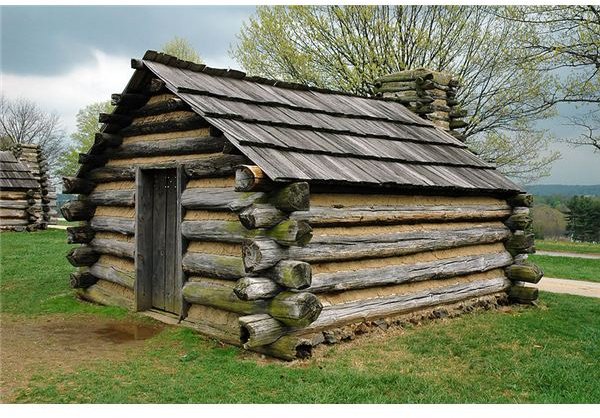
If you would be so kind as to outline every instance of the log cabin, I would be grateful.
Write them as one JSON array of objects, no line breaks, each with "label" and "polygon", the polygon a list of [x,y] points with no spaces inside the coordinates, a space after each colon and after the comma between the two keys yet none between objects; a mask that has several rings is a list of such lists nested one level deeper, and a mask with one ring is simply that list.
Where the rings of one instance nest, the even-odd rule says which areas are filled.
[{"label": "log cabin", "polygon": [[25,231],[32,231],[46,228],[47,224],[56,220],[56,195],[47,175],[47,164],[38,145],[28,144],[15,144],[8,150],[0,152],[0,230]]},{"label": "log cabin", "polygon": [[112,114],[100,114],[102,128],[89,152],[81,154],[78,175],[64,178],[64,192],[80,195],[61,209],[65,219],[81,223],[68,229],[68,242],[77,244],[66,257],[78,270],[71,275],[71,283],[82,299],[170,317],[222,342],[288,360],[309,357],[315,345],[335,341],[343,332],[421,312],[495,305],[508,298],[520,302],[535,301],[542,271],[525,259],[534,249],[528,213],[532,198],[488,163],[475,156],[457,136],[410,109],[395,97],[370,98],[247,75],[240,71],[216,69],[148,50],[142,60],[132,59],[133,75],[122,93],[111,96],[116,106]]}]

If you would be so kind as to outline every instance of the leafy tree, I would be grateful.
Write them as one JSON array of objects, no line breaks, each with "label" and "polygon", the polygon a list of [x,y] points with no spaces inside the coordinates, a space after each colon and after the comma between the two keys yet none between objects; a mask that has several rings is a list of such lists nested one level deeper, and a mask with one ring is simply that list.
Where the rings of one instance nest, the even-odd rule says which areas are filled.
[{"label": "leafy tree", "polygon": [[583,117],[575,117],[569,118],[572,125],[581,129],[581,135],[565,139],[566,142],[576,146],[591,146],[596,152],[600,151],[600,136],[597,132],[600,128],[600,79],[598,75],[600,68],[600,8],[596,5],[509,7],[501,9],[501,14],[505,19],[526,25],[532,29],[526,34],[519,33],[515,34],[524,51],[529,62],[546,72],[555,74],[553,88],[545,101],[551,104],[568,102],[592,109]]},{"label": "leafy tree", "polygon": [[[560,156],[556,153],[545,153],[550,138],[533,129],[532,120],[552,115],[551,104],[543,100],[550,92],[551,76],[523,60],[524,52],[516,41],[515,33],[527,34],[532,31],[527,24],[498,17],[495,8],[480,6],[387,6],[290,6],[258,7],[256,14],[242,27],[237,44],[230,52],[247,71],[254,74],[369,95],[373,93],[373,82],[380,76],[405,69],[423,67],[450,72],[461,81],[458,99],[469,113],[468,124],[464,132],[470,143],[492,161],[498,161],[503,171],[518,179],[532,181],[545,174],[549,165]],[[500,143],[508,144],[498,151],[493,147]],[[522,150],[529,150],[527,158],[522,157]]]},{"label": "leafy tree", "polygon": [[564,214],[558,210],[546,205],[539,205],[532,208],[532,228],[536,238],[542,239],[547,238],[556,238],[565,236],[567,222]]},{"label": "leafy tree", "polygon": [[47,160],[51,173],[56,169],[58,159],[66,147],[64,139],[65,133],[58,115],[43,111],[36,103],[24,99],[10,100],[0,95],[0,145],[2,149],[6,149],[15,144],[36,144],[40,146]]},{"label": "leafy tree", "polygon": [[567,231],[571,234],[573,240],[579,241],[600,242],[600,199],[583,196],[574,196],[567,204],[570,210],[568,217]]},{"label": "leafy tree", "polygon": [[166,43],[162,46],[161,51],[165,53],[176,57],[182,60],[189,61],[201,64],[202,60],[199,55],[187,39],[175,36],[175,37]]},{"label": "leafy tree", "polygon": [[109,113],[113,110],[110,101],[104,101],[91,104],[79,110],[76,117],[77,130],[70,136],[73,143],[66,152],[61,155],[59,161],[59,174],[65,176],[71,176],[75,174],[79,166],[78,160],[79,154],[87,152],[91,147],[94,141],[95,135],[99,130],[101,125],[98,121],[98,117],[99,113]]}]

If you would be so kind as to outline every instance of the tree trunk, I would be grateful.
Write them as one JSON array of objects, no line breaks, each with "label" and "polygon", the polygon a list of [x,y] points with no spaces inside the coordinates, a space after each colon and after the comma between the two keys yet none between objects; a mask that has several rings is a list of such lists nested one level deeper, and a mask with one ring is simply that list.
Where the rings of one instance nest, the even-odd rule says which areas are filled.
[{"label": "tree trunk", "polygon": [[288,185],[270,195],[269,200],[275,207],[285,212],[302,211],[307,211],[310,207],[310,192],[308,183],[304,182],[297,182]]},{"label": "tree trunk", "polygon": [[284,291],[273,298],[270,302],[268,312],[271,316],[286,325],[292,327],[306,327],[317,319],[323,308],[322,304],[314,294],[306,292],[294,292]]},{"label": "tree trunk", "polygon": [[308,288],[312,282],[312,270],[310,264],[305,262],[293,260],[282,260],[276,264],[273,268],[265,271],[265,275],[271,278],[280,285],[290,289],[297,289],[299,290]]},{"label": "tree trunk", "polygon": [[266,204],[254,204],[239,212],[238,216],[242,225],[248,229],[263,228],[270,228],[285,220],[287,216],[285,213],[270,205]]}]

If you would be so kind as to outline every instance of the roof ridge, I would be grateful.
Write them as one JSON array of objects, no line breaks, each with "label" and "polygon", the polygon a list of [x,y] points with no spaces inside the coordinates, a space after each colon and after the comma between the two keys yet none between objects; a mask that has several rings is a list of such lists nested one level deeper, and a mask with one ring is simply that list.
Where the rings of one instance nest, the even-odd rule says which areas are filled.
[{"label": "roof ridge", "polygon": [[172,55],[152,50],[147,50],[142,59],[143,60],[155,62],[172,67],[184,69],[194,72],[203,73],[214,76],[244,80],[255,83],[268,85],[291,90],[298,90],[313,91],[318,93],[333,94],[379,101],[400,102],[394,98],[388,97],[369,96],[338,90],[327,88],[312,86],[300,83],[268,78],[260,76],[249,76],[244,71],[233,69],[221,69],[208,66],[204,64],[200,64],[189,61],[182,60]]}]

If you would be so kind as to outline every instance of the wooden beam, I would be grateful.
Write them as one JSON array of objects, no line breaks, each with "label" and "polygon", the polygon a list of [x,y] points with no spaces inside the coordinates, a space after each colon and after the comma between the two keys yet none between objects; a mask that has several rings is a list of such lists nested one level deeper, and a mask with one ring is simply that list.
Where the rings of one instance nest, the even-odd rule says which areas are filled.
[{"label": "wooden beam", "polygon": [[525,193],[521,193],[514,196],[508,199],[507,198],[507,202],[510,206],[517,207],[523,206],[526,207],[531,207],[533,204],[533,196],[530,194]]},{"label": "wooden beam", "polygon": [[111,104],[114,106],[123,106],[136,108],[142,106],[147,102],[149,98],[147,95],[131,93],[117,94],[116,93],[111,95]]},{"label": "wooden beam", "polygon": [[83,225],[85,226],[67,227],[67,242],[70,244],[86,244],[90,242],[94,238],[95,232],[93,228],[88,225]]},{"label": "wooden beam", "polygon": [[268,204],[263,204],[257,203],[249,206],[238,213],[238,216],[242,225],[248,229],[263,228],[268,228],[273,227],[287,218],[287,214]]},{"label": "wooden beam", "polygon": [[123,140],[121,136],[102,132],[100,132],[95,134],[94,147],[100,150],[102,150],[113,147],[117,147],[121,145]]},{"label": "wooden beam", "polygon": [[114,256],[128,258],[133,259],[135,252],[135,246],[133,242],[128,242],[112,239],[103,239],[95,238],[91,240],[91,245],[95,251],[101,254],[114,255]]},{"label": "wooden beam", "polygon": [[544,274],[543,270],[537,265],[533,263],[524,261],[526,262],[515,263],[511,265],[506,268],[506,273],[508,278],[514,281],[526,282],[535,284],[540,281]]},{"label": "wooden beam", "polygon": [[235,176],[235,190],[244,192],[253,191],[261,191],[270,190],[274,187],[273,183],[263,171],[261,168],[255,165],[243,165],[237,168]]},{"label": "wooden beam", "polygon": [[538,299],[539,293],[538,288],[532,286],[528,286],[524,284],[516,283],[510,289],[508,293],[511,300],[520,303],[524,303],[528,304]]},{"label": "wooden beam", "polygon": [[202,118],[196,115],[193,115],[185,119],[171,120],[153,123],[130,125],[120,130],[120,135],[125,136],[130,136],[154,134],[181,131],[185,131],[208,127],[208,123]]},{"label": "wooden beam", "polygon": [[95,191],[89,194],[88,199],[93,205],[128,207],[133,207],[135,202],[135,191],[126,189],[122,190],[105,190]]},{"label": "wooden beam", "polygon": [[98,259],[100,255],[92,248],[88,246],[79,246],[71,249],[67,256],[67,258],[71,265],[78,267],[90,266],[94,264]]},{"label": "wooden beam", "polygon": [[216,177],[227,176],[235,173],[235,167],[248,161],[246,157],[241,155],[219,155],[219,156],[211,158],[193,161],[194,162],[186,162],[184,167],[186,175],[190,178],[195,178]]},{"label": "wooden beam", "polygon": [[297,289],[299,290],[308,288],[312,282],[312,269],[310,264],[305,262],[294,260],[281,260],[273,268],[265,271],[265,276],[272,278],[275,282],[284,287],[291,289]]},{"label": "wooden beam", "polygon": [[93,275],[89,272],[75,272],[70,274],[70,286],[73,288],[87,288],[95,284],[99,279]]},{"label": "wooden beam", "polygon": [[135,271],[127,271],[119,268],[115,266],[107,266],[99,263],[95,263],[90,269],[90,273],[97,277],[97,278],[109,281],[131,289],[133,289],[135,281]]},{"label": "wooden beam", "polygon": [[76,177],[63,177],[63,194],[82,194],[86,195],[92,192],[95,187],[95,183],[85,179]]},{"label": "wooden beam", "polygon": [[186,252],[182,260],[184,270],[188,273],[233,280],[237,279],[245,275],[242,259],[239,257],[189,252]]},{"label": "wooden beam", "polygon": [[223,138],[219,138],[207,136],[154,141],[145,141],[123,144],[118,148],[114,149],[108,154],[111,159],[124,159],[142,157],[165,156],[201,153],[211,153],[220,151],[223,143]]},{"label": "wooden beam", "polygon": [[449,258],[432,261],[392,265],[376,268],[369,268],[329,273],[320,273],[313,276],[311,285],[307,290],[314,293],[333,292],[389,285],[393,285],[430,280],[439,280],[468,274],[479,273],[508,266],[513,262],[512,256],[507,252],[502,252]]},{"label": "wooden beam", "polygon": [[111,124],[123,127],[130,125],[133,120],[132,116],[127,115],[111,113],[100,113],[98,119],[99,123],[106,124]]},{"label": "wooden beam", "polygon": [[288,185],[280,189],[269,195],[269,200],[274,206],[283,211],[288,212],[309,210],[310,206],[310,194],[308,182],[297,182]]},{"label": "wooden beam", "polygon": [[521,253],[531,253],[535,252],[534,245],[534,234],[524,231],[515,231],[505,244],[505,246],[510,253],[514,256]]},{"label": "wooden beam", "polygon": [[235,294],[242,300],[246,300],[269,299],[281,292],[284,289],[281,287],[271,279],[258,277],[243,277],[237,281],[234,290]]},{"label": "wooden beam", "polygon": [[61,208],[61,212],[64,218],[69,222],[74,221],[83,221],[91,219],[93,215],[95,210],[95,206],[90,202],[86,200],[73,200],[64,204]]},{"label": "wooden beam", "polygon": [[255,315],[240,316],[239,321],[241,332],[241,342],[244,348],[248,349],[249,348],[261,346],[273,343],[283,336],[285,329],[284,325],[267,314],[253,314]]},{"label": "wooden beam", "polygon": [[222,210],[227,211],[239,211],[251,205],[256,202],[263,201],[266,195],[261,192],[241,193],[231,190],[231,188],[188,188],[183,192],[181,201],[183,206],[187,209]]},{"label": "wooden beam", "polygon": [[102,231],[115,232],[128,235],[133,235],[135,231],[135,222],[133,219],[125,218],[110,217],[98,216],[94,216],[91,221],[91,226],[97,231]]}]

